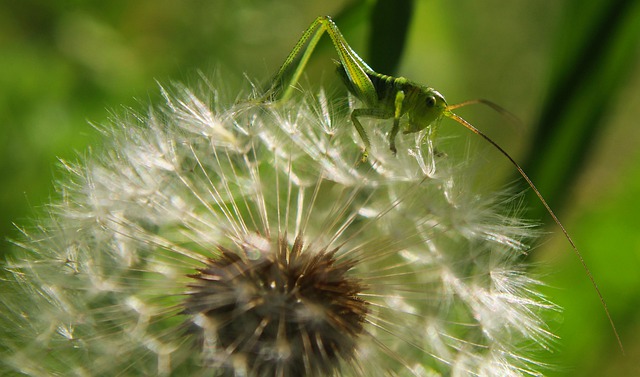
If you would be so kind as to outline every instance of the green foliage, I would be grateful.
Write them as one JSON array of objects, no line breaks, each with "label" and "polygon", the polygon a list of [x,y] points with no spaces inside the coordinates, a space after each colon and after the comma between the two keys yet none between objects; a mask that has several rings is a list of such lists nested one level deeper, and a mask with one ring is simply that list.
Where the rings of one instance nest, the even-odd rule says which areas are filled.
[{"label": "green foliage", "polygon": [[398,66],[401,59],[409,28],[414,7],[413,0],[407,0],[395,1],[393,0],[378,0],[371,13],[370,21],[371,25],[371,30],[368,47],[369,50],[367,62],[374,70],[381,73],[391,75],[396,75]]},{"label": "green foliage", "polygon": [[[593,147],[603,135],[614,103],[626,100],[620,97],[620,90],[627,82],[633,68],[637,67],[638,52],[636,47],[640,42],[640,3],[636,1],[571,1],[566,4],[558,35],[562,36],[556,39],[547,92],[537,123],[535,136],[532,140],[527,170],[543,191],[548,193],[547,200],[557,209],[565,202],[572,181],[576,178]],[[541,216],[541,211],[536,211],[534,216]]]},{"label": "green foliage", "polygon": [[[585,201],[592,202],[571,227],[582,251],[599,284],[605,288],[605,298],[617,313],[613,316],[628,350],[637,347],[637,336],[629,336],[638,320],[635,316],[640,285],[637,278],[639,238],[633,224],[637,224],[638,197],[638,156],[619,148],[621,154],[602,169],[617,170],[618,174],[583,172],[598,163],[596,155],[602,155],[603,141],[615,126],[616,112],[626,111],[637,99],[638,89],[625,90],[637,75],[640,40],[640,3],[636,1],[572,1],[565,2],[554,45],[546,94],[529,147],[529,156],[525,168],[554,208],[560,209],[576,203],[571,197],[582,194]],[[559,304],[567,308],[563,327],[557,331],[566,347],[563,359],[557,363],[575,365],[576,375],[632,375],[631,368],[617,347],[593,292],[584,283],[584,272],[573,258],[563,261],[568,271],[553,277],[552,286],[562,288]],[[637,118],[631,118],[620,132],[637,142],[639,134],[630,129],[637,122]],[[545,218],[544,209],[529,195],[532,218]],[[599,181],[598,190],[583,188],[590,180]],[[609,144],[609,151],[615,154],[618,147]]]}]

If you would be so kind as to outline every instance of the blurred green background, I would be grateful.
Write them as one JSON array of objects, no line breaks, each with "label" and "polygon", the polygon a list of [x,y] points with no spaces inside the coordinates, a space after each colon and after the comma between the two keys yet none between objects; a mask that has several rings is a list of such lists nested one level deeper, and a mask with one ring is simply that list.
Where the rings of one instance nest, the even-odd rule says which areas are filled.
[{"label": "blurred green background", "polygon": [[[58,174],[57,159],[74,159],[100,138],[89,122],[102,123],[129,107],[143,112],[150,102],[160,101],[157,82],[197,82],[198,70],[210,75],[218,67],[237,83],[244,73],[260,82],[275,72],[304,29],[317,15],[332,14],[349,42],[376,69],[384,73],[402,75],[440,90],[453,103],[473,98],[489,98],[522,118],[524,127],[515,126],[480,106],[458,111],[521,161],[573,236],[603,292],[628,353],[623,357],[596,295],[582,267],[555,225],[544,228],[550,233],[529,257],[548,285],[544,292],[565,310],[551,318],[552,331],[561,337],[542,361],[553,365],[547,375],[604,376],[640,376],[640,195],[640,63],[640,1],[517,0],[346,1],[220,0],[156,1],[4,0],[0,5],[0,227],[2,255],[12,252],[7,239],[19,237],[14,223],[25,225],[55,194],[52,181]],[[497,188],[516,179],[513,167],[481,140],[455,124],[446,120],[442,128],[444,148],[474,159],[482,177]],[[332,49],[326,42],[312,60],[307,80],[333,80]],[[532,196],[526,202],[532,217],[549,223],[549,219]]]}]

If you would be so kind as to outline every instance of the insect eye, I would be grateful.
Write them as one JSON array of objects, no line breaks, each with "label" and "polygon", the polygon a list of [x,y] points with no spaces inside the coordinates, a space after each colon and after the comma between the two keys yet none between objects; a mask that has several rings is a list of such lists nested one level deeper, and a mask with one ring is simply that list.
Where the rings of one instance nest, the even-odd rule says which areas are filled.
[{"label": "insect eye", "polygon": [[433,96],[428,96],[426,100],[426,105],[429,107],[434,107],[436,103],[436,98]]}]

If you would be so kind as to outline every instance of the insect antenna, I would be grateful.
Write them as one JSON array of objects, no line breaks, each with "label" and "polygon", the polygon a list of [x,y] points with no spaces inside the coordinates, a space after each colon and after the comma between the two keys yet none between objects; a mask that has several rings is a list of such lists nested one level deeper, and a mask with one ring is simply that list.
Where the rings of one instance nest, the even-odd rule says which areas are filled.
[{"label": "insect antenna", "polygon": [[582,255],[566,229],[560,221],[532,181],[520,166],[506,151],[490,138],[467,121],[450,110],[474,103],[482,103],[494,108],[499,112],[506,114],[511,114],[499,106],[489,101],[483,100],[471,100],[459,104],[448,106],[444,113],[445,116],[459,123],[469,130],[483,138],[493,146],[512,163],[534,192],[554,221],[560,228],[580,261],[598,296],[615,335],[617,341],[623,355],[624,355],[624,348],[620,337],[603,296],[600,291],[593,276],[588,267]]},{"label": "insect antenna", "polygon": [[469,105],[474,104],[482,104],[487,106],[491,108],[497,112],[501,115],[508,119],[513,123],[519,126],[523,126],[523,121],[514,114],[497,104],[489,100],[483,99],[472,99],[460,103],[446,106],[448,111],[452,110]]}]

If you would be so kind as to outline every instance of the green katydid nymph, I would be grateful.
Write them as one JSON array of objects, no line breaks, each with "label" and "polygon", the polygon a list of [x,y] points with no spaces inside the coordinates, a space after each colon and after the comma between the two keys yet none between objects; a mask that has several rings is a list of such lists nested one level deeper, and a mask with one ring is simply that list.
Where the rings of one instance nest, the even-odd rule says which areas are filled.
[{"label": "green katydid nymph", "polygon": [[314,49],[325,32],[328,34],[338,55],[337,71],[347,89],[364,105],[352,111],[350,118],[364,145],[362,161],[366,161],[371,144],[368,135],[358,118],[394,119],[388,138],[389,148],[395,155],[397,151],[395,141],[401,127],[400,119],[407,118],[402,131],[406,134],[427,130],[432,143],[438,123],[445,117],[452,119],[487,141],[511,162],[540,200],[553,220],[558,225],[582,264],[599,298],[616,337],[620,348],[624,352],[620,338],[603,297],[593,277],[576,245],[565,228],[534,184],[517,162],[501,147],[486,135],[464,119],[453,112],[454,109],[474,103],[484,104],[503,114],[509,114],[506,110],[487,100],[472,100],[452,105],[448,105],[443,95],[434,89],[411,81],[405,78],[385,75],[376,72],[365,63],[349,45],[332,19],[327,16],[320,16],[303,32],[302,36],[293,49],[260,98],[262,102],[272,102],[283,101],[290,97]]}]

